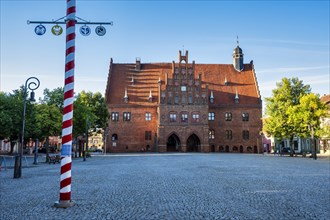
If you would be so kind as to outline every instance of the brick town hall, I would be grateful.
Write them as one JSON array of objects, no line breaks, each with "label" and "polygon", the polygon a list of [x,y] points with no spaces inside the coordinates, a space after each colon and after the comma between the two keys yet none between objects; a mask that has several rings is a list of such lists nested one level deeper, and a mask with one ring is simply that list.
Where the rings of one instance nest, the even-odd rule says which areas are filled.
[{"label": "brick town hall", "polygon": [[183,53],[179,51],[178,61],[170,63],[143,63],[137,58],[135,63],[124,64],[114,63],[111,58],[106,91],[106,99],[108,110],[110,114],[109,125],[109,134],[106,142],[107,152],[138,152],[142,151],[161,152],[230,152],[253,153],[262,152],[262,139],[260,135],[262,128],[262,103],[254,68],[253,61],[247,64],[243,64],[243,51],[238,45],[233,52],[233,64],[199,64],[194,61],[189,62],[187,50]]}]

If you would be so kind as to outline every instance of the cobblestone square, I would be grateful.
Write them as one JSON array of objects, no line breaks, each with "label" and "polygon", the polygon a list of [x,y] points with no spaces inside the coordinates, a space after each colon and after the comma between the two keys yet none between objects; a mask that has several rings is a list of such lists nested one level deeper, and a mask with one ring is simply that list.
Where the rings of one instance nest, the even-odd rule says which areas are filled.
[{"label": "cobblestone square", "polygon": [[172,154],[125,154],[95,155],[85,161],[80,158],[73,158],[72,171],[72,198],[76,205],[66,209],[54,208],[54,202],[59,200],[60,164],[48,164],[41,162],[37,165],[32,165],[32,157],[28,167],[23,167],[21,179],[13,179],[13,168],[0,171],[0,220],[25,219],[153,219],[330,219],[330,164],[329,157],[320,158],[316,161],[309,158],[266,155],[245,154],[197,153],[174,153]]}]

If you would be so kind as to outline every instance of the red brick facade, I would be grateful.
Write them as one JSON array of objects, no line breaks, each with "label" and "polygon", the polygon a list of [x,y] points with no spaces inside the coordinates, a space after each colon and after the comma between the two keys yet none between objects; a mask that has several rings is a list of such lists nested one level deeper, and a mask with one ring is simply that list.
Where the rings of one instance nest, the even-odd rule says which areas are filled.
[{"label": "red brick facade", "polygon": [[[261,129],[262,105],[252,61],[248,64],[243,64],[243,55],[241,50],[238,46],[233,52],[234,64],[197,64],[188,62],[188,51],[183,54],[179,51],[179,62],[143,64],[138,58],[135,64],[114,64],[111,58],[106,95],[108,109],[111,116],[109,122],[109,137],[107,141],[107,152],[132,152],[145,151],[166,152],[170,151],[189,152],[262,152],[261,138],[260,133]],[[238,63],[235,59],[241,59]]]}]

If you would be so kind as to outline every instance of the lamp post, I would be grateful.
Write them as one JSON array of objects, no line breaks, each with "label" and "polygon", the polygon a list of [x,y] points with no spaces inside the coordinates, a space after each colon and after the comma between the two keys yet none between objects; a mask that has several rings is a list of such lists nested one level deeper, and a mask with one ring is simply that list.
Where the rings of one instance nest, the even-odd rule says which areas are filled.
[{"label": "lamp post", "polygon": [[83,161],[86,161],[87,154],[86,156],[88,149],[88,132],[90,124],[90,122],[87,116],[86,121],[86,137],[85,135],[86,139],[86,144],[84,148],[83,155]]},{"label": "lamp post", "polygon": [[108,131],[108,127],[106,127],[104,131],[104,148],[103,146],[104,150],[104,154],[106,155],[107,151],[106,153],[107,149],[107,145]]},{"label": "lamp post", "polygon": [[311,146],[313,154],[312,156],[314,160],[317,160],[317,147],[314,140],[314,129],[313,125],[310,124],[311,136]]},{"label": "lamp post", "polygon": [[38,150],[39,142],[38,138],[36,138],[35,143],[35,147],[34,160],[33,164],[37,165],[38,163]]},{"label": "lamp post", "polygon": [[23,153],[24,139],[25,119],[26,107],[26,103],[27,89],[31,90],[30,99],[30,101],[35,101],[34,96],[35,98],[35,95],[34,90],[35,90],[39,87],[40,83],[39,79],[35,77],[30,77],[26,80],[25,84],[23,94],[24,103],[22,119],[22,126],[21,143],[21,147],[19,155],[16,156],[15,161],[14,174],[14,178],[19,178],[21,177],[22,169],[22,161]]}]

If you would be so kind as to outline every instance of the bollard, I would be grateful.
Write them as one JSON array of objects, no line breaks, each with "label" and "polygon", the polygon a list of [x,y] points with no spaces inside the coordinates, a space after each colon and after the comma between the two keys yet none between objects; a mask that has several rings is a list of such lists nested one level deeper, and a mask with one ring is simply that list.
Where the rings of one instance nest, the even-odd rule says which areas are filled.
[{"label": "bollard", "polygon": [[15,158],[15,165],[14,174],[14,178],[20,178],[21,176],[21,169],[18,168],[21,167],[21,161],[22,163],[21,158],[19,155],[16,155]]}]

